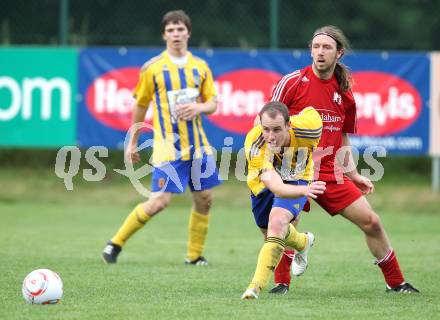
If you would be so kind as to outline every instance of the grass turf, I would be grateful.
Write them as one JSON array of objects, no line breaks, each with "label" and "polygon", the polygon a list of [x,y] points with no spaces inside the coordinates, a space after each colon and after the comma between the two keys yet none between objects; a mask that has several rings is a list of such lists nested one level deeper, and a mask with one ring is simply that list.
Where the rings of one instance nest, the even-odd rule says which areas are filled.
[{"label": "grass turf", "polygon": [[[438,302],[440,291],[439,233],[440,221],[438,196],[430,192],[427,183],[419,181],[395,189],[396,181],[379,183],[377,192],[370,199],[380,213],[408,280],[422,291],[421,295],[386,295],[381,272],[374,265],[360,232],[341,217],[331,218],[314,205],[312,213],[303,216],[300,229],[313,231],[318,239],[311,253],[310,266],[306,273],[295,281],[289,294],[284,296],[271,296],[265,291],[257,301],[240,301],[240,297],[252,276],[258,252],[262,243],[261,236],[254,224],[249,205],[247,190],[243,183],[227,182],[217,190],[205,255],[211,264],[205,268],[182,265],[186,249],[186,230],[190,202],[188,196],[176,197],[171,206],[131,239],[122,252],[119,263],[113,266],[103,265],[100,256],[101,250],[130,210],[141,199],[127,182],[111,176],[99,183],[78,182],[73,191],[68,192],[52,172],[45,170],[24,172],[20,169],[0,170],[0,185],[4,186],[0,199],[0,319],[251,319],[323,318],[328,319],[435,319],[440,310]],[[21,283],[27,272],[43,267],[59,272],[63,280],[65,293],[61,304],[53,306],[25,305],[21,295]]]}]

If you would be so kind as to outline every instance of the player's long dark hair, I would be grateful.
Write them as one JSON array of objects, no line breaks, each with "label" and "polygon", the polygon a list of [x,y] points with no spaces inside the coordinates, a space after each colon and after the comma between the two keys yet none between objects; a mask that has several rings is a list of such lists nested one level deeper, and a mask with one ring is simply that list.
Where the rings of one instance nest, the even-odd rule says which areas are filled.
[{"label": "player's long dark hair", "polygon": [[[350,50],[350,45],[348,40],[345,36],[343,32],[337,26],[328,25],[317,29],[314,33],[311,41],[310,42],[310,46],[313,39],[316,35],[323,34],[328,36],[332,38],[336,41],[337,45],[337,50],[343,54]],[[336,64],[335,71],[335,76],[342,90],[345,91],[351,89],[353,82],[351,73],[348,67],[342,63],[338,60]]]}]

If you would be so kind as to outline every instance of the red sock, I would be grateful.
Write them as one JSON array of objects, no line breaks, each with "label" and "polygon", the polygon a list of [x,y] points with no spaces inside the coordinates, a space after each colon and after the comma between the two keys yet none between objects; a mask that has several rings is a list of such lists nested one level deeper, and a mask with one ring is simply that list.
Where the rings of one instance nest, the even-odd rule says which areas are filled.
[{"label": "red sock", "polygon": [[274,272],[274,282],[277,283],[281,283],[285,284],[290,285],[291,280],[291,276],[290,269],[294,253],[294,251],[292,250],[285,250],[281,259],[279,263]]},{"label": "red sock", "polygon": [[394,288],[398,286],[404,282],[404,278],[399,266],[397,258],[393,250],[391,250],[383,259],[376,262],[381,269],[384,276],[385,280],[389,287]]}]

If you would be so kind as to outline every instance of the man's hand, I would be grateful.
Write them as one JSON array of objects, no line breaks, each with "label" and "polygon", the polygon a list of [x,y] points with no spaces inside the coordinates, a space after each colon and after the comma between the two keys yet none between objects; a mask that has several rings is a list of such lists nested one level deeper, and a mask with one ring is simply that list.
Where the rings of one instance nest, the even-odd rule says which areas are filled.
[{"label": "man's hand", "polygon": [[370,179],[359,174],[350,177],[353,182],[362,192],[365,195],[369,194],[374,192],[374,186]]},{"label": "man's hand", "polygon": [[141,159],[139,153],[135,150],[137,150],[137,145],[128,144],[125,154],[127,160],[132,163],[134,164],[139,162]]},{"label": "man's hand", "polygon": [[176,111],[178,120],[186,121],[190,121],[194,119],[200,112],[200,108],[198,108],[196,103],[191,103],[187,104],[182,104],[176,105]]},{"label": "man's hand", "polygon": [[318,195],[323,194],[326,189],[326,183],[322,181],[315,181],[310,184],[307,187],[305,196],[310,197],[308,198],[316,199]]}]

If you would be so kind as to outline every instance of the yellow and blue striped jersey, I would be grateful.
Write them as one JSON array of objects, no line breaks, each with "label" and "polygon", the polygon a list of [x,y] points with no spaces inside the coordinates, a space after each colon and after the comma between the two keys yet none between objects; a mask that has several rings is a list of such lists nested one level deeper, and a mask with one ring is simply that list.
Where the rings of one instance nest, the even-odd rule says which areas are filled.
[{"label": "yellow and blue striped jersey", "polygon": [[190,160],[194,157],[201,158],[203,150],[207,155],[212,153],[206,134],[202,126],[202,119],[201,114],[191,121],[177,121],[176,116],[176,104],[211,101],[216,95],[212,74],[206,62],[188,52],[188,59],[186,64],[180,67],[173,63],[166,50],[162,54],[149,60],[141,69],[140,78],[134,92],[134,96],[138,105],[147,108],[152,101],[153,111],[154,143],[153,148],[153,164],[159,164],[166,161],[183,160]]},{"label": "yellow and blue striped jersey", "polygon": [[254,127],[247,135],[245,141],[245,150],[248,168],[247,182],[248,186],[253,194],[257,195],[266,188],[263,182],[261,181],[260,176],[265,169],[275,169],[284,181],[295,180],[302,180],[311,181],[313,178],[313,167],[312,150],[318,145],[322,132],[322,120],[318,112],[313,107],[306,107],[300,114],[290,117],[291,128],[289,130],[290,138],[290,146],[283,148],[282,154],[274,154],[267,146],[263,138],[263,133],[261,125]]}]

